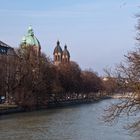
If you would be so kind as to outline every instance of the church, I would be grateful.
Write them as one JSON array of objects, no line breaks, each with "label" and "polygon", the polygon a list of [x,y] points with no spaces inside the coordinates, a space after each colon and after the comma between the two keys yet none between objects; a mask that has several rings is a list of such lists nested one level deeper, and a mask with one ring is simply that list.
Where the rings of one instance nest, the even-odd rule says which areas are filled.
[{"label": "church", "polygon": [[30,55],[34,55],[38,57],[40,56],[41,50],[41,46],[39,41],[34,34],[34,32],[31,26],[29,26],[27,33],[25,36],[24,35],[20,44],[20,46],[23,50],[26,49],[30,52]]},{"label": "church", "polygon": [[[25,36],[24,35],[20,44],[20,47],[23,49],[28,49],[32,55],[34,55],[38,57],[40,56],[41,52],[41,46],[39,41],[34,34],[34,32],[31,26],[29,26],[27,33]],[[61,63],[65,64],[70,62],[70,54],[67,48],[67,45],[65,45],[63,51],[60,45],[60,43],[58,40],[56,46],[54,49],[53,55],[53,59],[54,65],[58,66]]]},{"label": "church", "polygon": [[[1,79],[4,79],[5,77],[11,78],[10,76],[14,76],[13,75],[18,73],[18,69],[16,64],[19,62],[19,53],[18,56],[16,52],[12,47],[1,41],[0,42],[0,59],[1,63],[0,67],[1,73]],[[28,60],[29,60],[36,63],[32,63],[32,67],[34,68],[34,67],[38,66],[39,62],[38,59],[41,55],[41,46],[39,41],[35,35],[33,30],[31,26],[29,26],[27,32],[23,37],[21,41],[19,46],[21,49],[21,53],[29,55]],[[67,48],[67,45],[64,46],[64,49],[61,48],[60,43],[58,40],[54,49],[53,54],[53,63],[56,67],[57,66],[60,64],[68,64],[70,61],[70,54]],[[2,97],[4,97],[4,101],[7,101],[5,102],[9,103],[11,97],[9,96],[9,92],[7,91],[0,91],[1,92],[0,97],[0,102],[2,101]],[[33,69],[37,74],[38,70],[39,69]],[[8,89],[8,82],[10,82],[6,80],[7,84],[6,89]],[[5,85],[3,86],[4,82],[2,83],[0,87],[4,87]],[[14,68],[16,68],[16,72],[15,74]],[[32,61],[33,59],[34,61]],[[9,78],[8,80],[10,80]]]},{"label": "church", "polygon": [[61,63],[65,64],[63,63],[69,63],[70,61],[70,54],[67,48],[67,45],[64,46],[64,50],[63,51],[60,45],[60,43],[61,42],[57,41],[57,44],[55,48],[53,53],[54,59],[54,63],[56,66],[60,64]]}]

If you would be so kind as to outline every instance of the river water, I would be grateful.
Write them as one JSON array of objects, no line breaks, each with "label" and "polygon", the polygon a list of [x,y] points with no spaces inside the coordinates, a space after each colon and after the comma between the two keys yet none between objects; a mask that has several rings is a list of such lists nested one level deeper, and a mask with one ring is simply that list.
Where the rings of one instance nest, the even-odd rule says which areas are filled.
[{"label": "river water", "polygon": [[123,118],[120,122],[115,125],[111,126],[108,125],[103,123],[101,119],[101,115],[103,115],[103,111],[107,105],[112,101],[110,100],[105,100],[100,102],[91,104],[87,104],[74,106],[64,108],[60,108],[47,110],[38,111],[26,113],[22,113],[3,116],[0,116],[0,140],[140,140],[135,136],[130,136],[130,135],[127,130],[123,129],[123,122],[127,122],[127,118]]}]

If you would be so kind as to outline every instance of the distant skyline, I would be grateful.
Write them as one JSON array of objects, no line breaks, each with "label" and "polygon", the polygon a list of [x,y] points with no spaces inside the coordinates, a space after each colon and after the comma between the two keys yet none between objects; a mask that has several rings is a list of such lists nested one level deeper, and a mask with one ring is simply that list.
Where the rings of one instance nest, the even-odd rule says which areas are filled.
[{"label": "distant skyline", "polygon": [[76,61],[80,66],[83,70],[90,68],[99,73],[99,75],[103,75],[103,69],[107,67],[113,67],[121,61],[123,57],[128,51],[132,50],[136,47],[136,43],[135,39],[136,35],[136,31],[135,27],[137,24],[137,20],[135,15],[139,13],[140,0],[75,0],[26,0],[22,1],[16,0],[0,0],[0,22],[0,40],[8,44],[13,47],[18,47],[21,41],[23,36],[27,33],[28,26],[31,25],[34,30],[35,35],[39,40],[41,44],[42,51],[52,58],[53,56],[53,50],[56,45],[57,40],[60,40],[61,45],[62,49],[66,43],[71,54],[71,60]]}]

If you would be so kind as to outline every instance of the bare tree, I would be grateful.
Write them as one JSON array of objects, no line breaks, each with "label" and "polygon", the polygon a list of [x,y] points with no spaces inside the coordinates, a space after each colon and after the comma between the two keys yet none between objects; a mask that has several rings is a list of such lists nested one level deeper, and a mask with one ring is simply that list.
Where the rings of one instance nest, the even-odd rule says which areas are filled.
[{"label": "bare tree", "polygon": [[[113,122],[119,119],[119,117],[124,116],[134,116],[135,120],[126,128],[131,128],[132,132],[139,132],[140,130],[140,119],[139,115],[140,109],[140,48],[138,48],[133,51],[129,52],[126,56],[125,54],[125,59],[118,67],[117,65],[116,71],[119,75],[119,79],[121,88],[123,88],[124,95],[120,99],[120,100],[113,104],[107,109],[106,110],[106,114],[104,117],[105,121],[108,122]],[[138,16],[138,21],[137,32],[138,30],[137,39],[139,44],[140,38],[140,16]]]}]

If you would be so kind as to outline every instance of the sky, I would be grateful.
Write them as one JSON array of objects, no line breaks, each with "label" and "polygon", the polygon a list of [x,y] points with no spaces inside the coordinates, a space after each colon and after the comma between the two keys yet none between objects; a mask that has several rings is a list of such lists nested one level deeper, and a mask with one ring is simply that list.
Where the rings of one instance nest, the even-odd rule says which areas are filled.
[{"label": "sky", "polygon": [[53,58],[53,51],[57,41],[59,39],[62,49],[66,43],[71,55],[71,60],[75,61],[79,64],[82,69],[92,69],[102,75],[104,74],[103,70],[104,68],[113,67],[121,61],[123,60],[124,56],[128,51],[132,50],[136,47],[136,43],[135,39],[136,35],[136,31],[137,19],[135,15],[140,12],[139,8],[140,4],[140,0],[21,0],[0,0],[0,40],[8,44],[13,47],[18,47],[21,41],[23,36],[26,35],[28,27],[31,25],[34,30],[35,35],[41,43],[42,51],[46,53],[50,58]]}]

